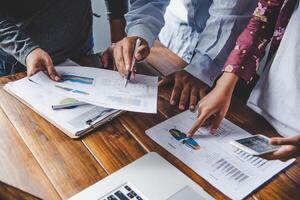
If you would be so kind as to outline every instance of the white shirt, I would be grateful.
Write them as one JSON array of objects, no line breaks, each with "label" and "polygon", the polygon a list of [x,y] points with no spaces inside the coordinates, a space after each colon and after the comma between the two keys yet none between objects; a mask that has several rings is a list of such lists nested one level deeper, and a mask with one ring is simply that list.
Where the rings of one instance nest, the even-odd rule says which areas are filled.
[{"label": "white shirt", "polygon": [[282,41],[272,64],[266,68],[258,83],[251,94],[248,102],[248,106],[261,115],[283,136],[291,136],[300,134],[300,59],[300,39],[299,35],[300,29],[300,25],[299,21],[300,17],[300,9],[298,5],[291,18]]}]

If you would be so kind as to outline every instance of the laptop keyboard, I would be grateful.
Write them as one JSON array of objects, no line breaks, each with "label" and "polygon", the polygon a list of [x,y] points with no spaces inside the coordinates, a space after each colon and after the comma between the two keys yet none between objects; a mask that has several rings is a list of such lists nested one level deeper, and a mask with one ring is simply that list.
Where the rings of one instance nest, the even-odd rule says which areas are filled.
[{"label": "laptop keyboard", "polygon": [[127,185],[129,184],[124,184],[126,185],[123,185],[109,194],[107,195],[103,198],[97,199],[100,200],[145,200],[145,199],[141,197],[135,189],[132,188],[134,187]]}]

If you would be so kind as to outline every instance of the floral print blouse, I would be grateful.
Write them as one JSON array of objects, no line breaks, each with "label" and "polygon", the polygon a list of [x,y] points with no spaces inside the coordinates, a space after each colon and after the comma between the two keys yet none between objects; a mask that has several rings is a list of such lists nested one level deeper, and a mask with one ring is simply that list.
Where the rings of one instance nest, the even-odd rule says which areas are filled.
[{"label": "floral print blouse", "polygon": [[237,40],[236,45],[234,49],[229,56],[227,60],[223,69],[224,72],[234,73],[249,83],[252,79],[258,69],[260,59],[264,56],[266,47],[272,39],[271,46],[269,55],[271,56],[275,54],[276,50],[277,50],[282,39],[286,28],[295,6],[298,0],[259,0],[258,6],[254,12],[253,16],[246,28],[241,34]]}]

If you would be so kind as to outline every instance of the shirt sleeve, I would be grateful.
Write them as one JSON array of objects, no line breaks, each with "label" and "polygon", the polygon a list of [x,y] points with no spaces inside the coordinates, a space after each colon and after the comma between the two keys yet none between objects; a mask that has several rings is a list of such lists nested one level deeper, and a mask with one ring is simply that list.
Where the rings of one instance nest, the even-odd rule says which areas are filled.
[{"label": "shirt sleeve", "polygon": [[160,31],[164,25],[164,15],[166,8],[169,4],[170,0],[130,0],[130,10],[125,16],[127,23],[126,31],[128,36],[137,36],[142,38],[146,40],[149,46],[152,47],[154,40],[157,38]]},{"label": "shirt sleeve", "polygon": [[124,19],[124,15],[128,12],[128,0],[105,0],[107,10],[107,14],[108,18],[113,20],[114,19]]},{"label": "shirt sleeve", "polygon": [[25,65],[27,55],[39,46],[33,42],[30,37],[29,37],[25,34],[13,23],[4,15],[3,16],[0,12],[0,48],[5,52],[15,57],[18,61],[24,65]]},{"label": "shirt sleeve", "polygon": [[209,14],[210,16],[207,21],[206,26],[203,31],[199,35],[199,40],[195,50],[191,62],[185,69],[190,74],[206,83],[207,85],[212,86],[217,78],[222,72],[222,67],[235,44],[236,40],[245,27],[252,15],[253,11],[257,5],[257,1],[249,0],[230,0],[226,1],[214,0],[209,9]]},{"label": "shirt sleeve", "polygon": [[234,73],[247,82],[251,81],[253,76],[256,72],[259,66],[260,58],[264,55],[266,47],[270,41],[273,35],[276,24],[277,18],[283,5],[284,0],[260,0],[257,7],[254,12],[253,16],[245,29],[237,39],[236,45],[230,54],[224,66],[223,71],[225,72]]}]

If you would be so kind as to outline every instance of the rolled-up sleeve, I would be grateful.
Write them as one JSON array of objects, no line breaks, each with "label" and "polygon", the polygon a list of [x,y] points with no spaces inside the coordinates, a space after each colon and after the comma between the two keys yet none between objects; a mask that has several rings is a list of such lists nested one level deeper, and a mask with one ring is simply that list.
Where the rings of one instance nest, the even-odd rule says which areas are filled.
[{"label": "rolled-up sleeve", "polygon": [[128,36],[137,36],[142,38],[146,40],[149,46],[152,47],[154,41],[158,36],[161,29],[164,25],[164,16],[165,10],[171,0],[130,0],[131,7],[130,5],[130,10],[125,16],[127,23],[126,31]]},{"label": "rolled-up sleeve", "polygon": [[15,57],[18,61],[24,65],[25,65],[27,55],[39,46],[33,42],[32,39],[22,32],[15,24],[10,22],[6,16],[0,13],[0,48],[5,52]]},{"label": "rolled-up sleeve", "polygon": [[107,14],[108,18],[112,20],[117,19],[124,19],[124,15],[128,12],[128,0],[105,0],[107,10]]},{"label": "rolled-up sleeve", "polygon": [[245,27],[252,15],[253,11],[257,5],[257,1],[253,0],[214,0],[209,10],[210,17],[208,19],[205,28],[199,36],[199,41],[194,52],[194,56],[190,64],[184,69],[197,78],[203,81],[210,86],[212,86],[216,79],[222,72],[222,67],[235,44],[236,39]]}]

